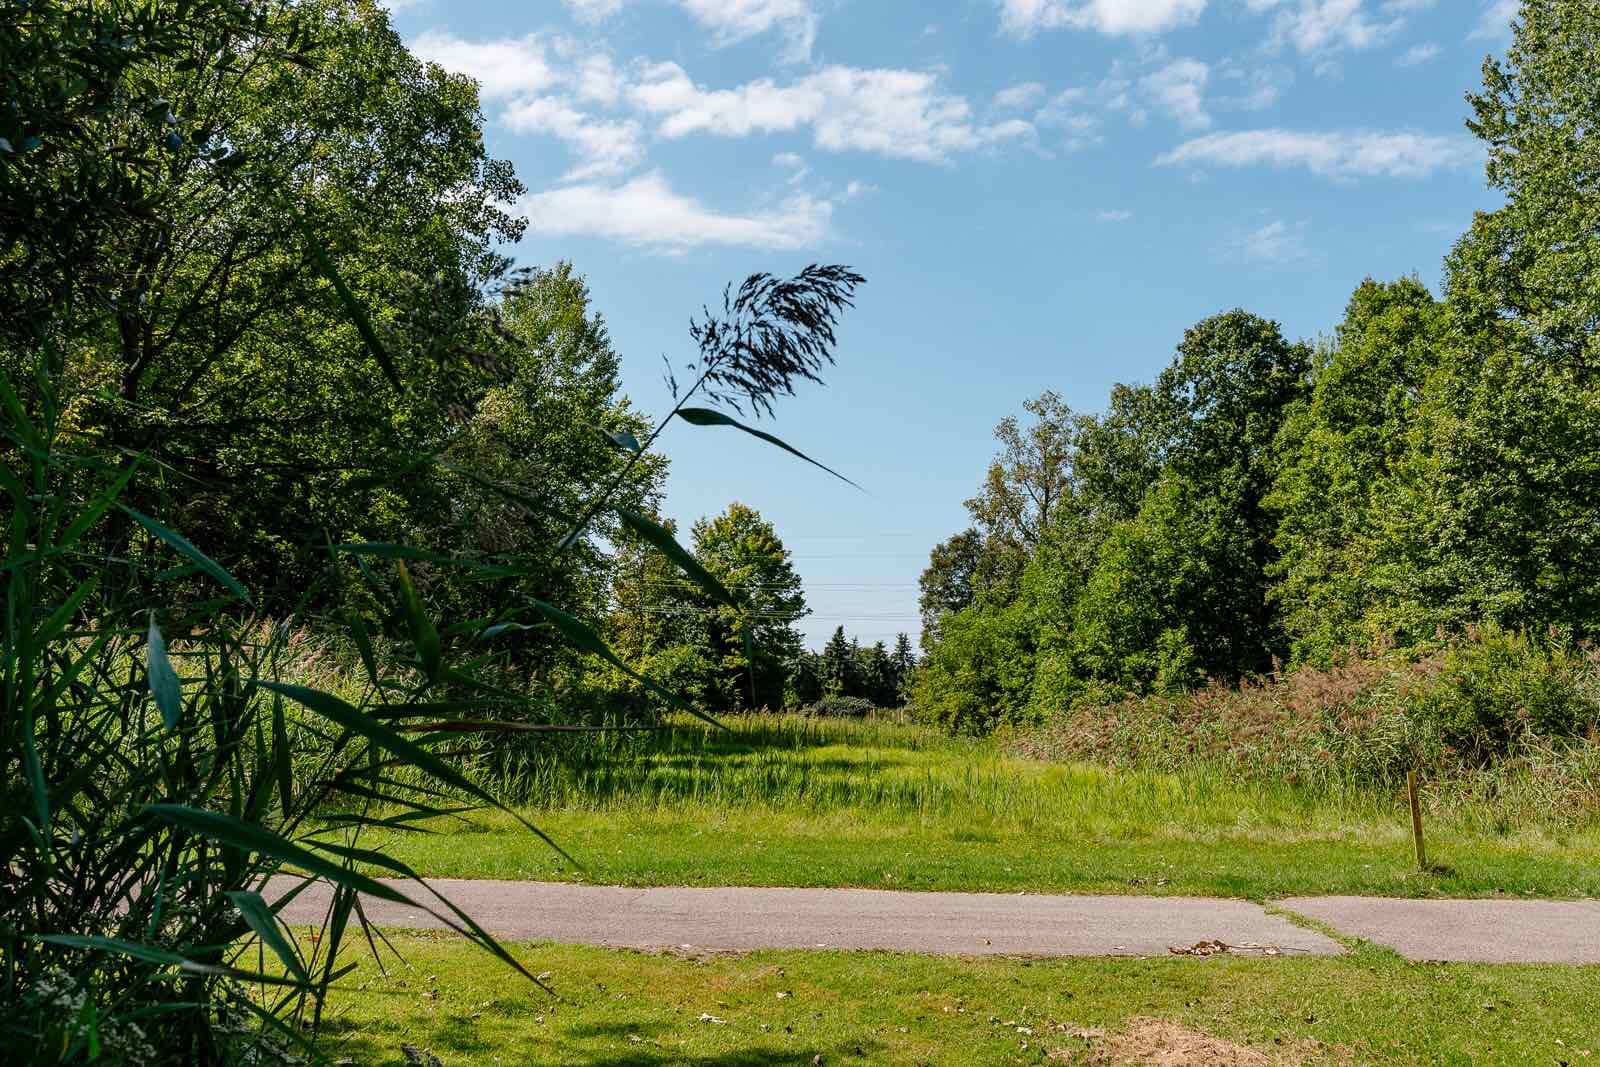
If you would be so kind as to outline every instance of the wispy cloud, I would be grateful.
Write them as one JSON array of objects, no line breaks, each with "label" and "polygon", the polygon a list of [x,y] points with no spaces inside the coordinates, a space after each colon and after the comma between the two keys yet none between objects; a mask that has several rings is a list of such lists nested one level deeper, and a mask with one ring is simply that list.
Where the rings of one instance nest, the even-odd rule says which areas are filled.
[{"label": "wispy cloud", "polygon": [[1178,59],[1141,78],[1139,83],[1142,94],[1159,108],[1186,128],[1199,129],[1209,127],[1211,120],[1204,103],[1204,92],[1210,74],[1208,64],[1194,59]]},{"label": "wispy cloud", "polygon": [[1043,84],[1035,81],[1022,83],[1008,87],[996,93],[993,100],[995,107],[1007,110],[1021,109],[1033,106],[1043,100],[1047,91]]},{"label": "wispy cloud", "polygon": [[1311,258],[1314,254],[1305,241],[1306,224],[1302,222],[1291,224],[1282,220],[1277,220],[1237,235],[1228,247],[1232,256],[1246,261],[1270,264],[1283,264]]},{"label": "wispy cloud", "polygon": [[1035,113],[1034,122],[1038,127],[1064,130],[1066,135],[1062,146],[1071,152],[1099,143],[1101,119],[1086,108],[1089,97],[1087,91],[1080,88],[1070,88],[1060,91]]},{"label": "wispy cloud", "polygon": [[952,155],[1032,135],[1032,124],[1015,118],[993,123],[975,122],[966,98],[941,91],[935,74],[919,71],[831,66],[786,84],[762,78],[731,89],[702,89],[675,62],[649,66],[630,90],[630,100],[641,110],[659,117],[658,134],[678,139],[697,132],[730,137],[808,129],[817,148],[829,151],[862,151],[884,156],[934,162],[947,161]]},{"label": "wispy cloud", "polygon": [[1287,67],[1279,65],[1262,65],[1256,61],[1247,65],[1237,60],[1228,59],[1219,63],[1214,72],[1223,84],[1223,90],[1216,98],[1216,105],[1222,108],[1250,111],[1266,110],[1276,103],[1284,89],[1294,81],[1294,72]]},{"label": "wispy cloud", "polygon": [[579,111],[563,100],[549,97],[536,97],[517,102],[504,113],[501,120],[512,131],[538,133],[556,137],[569,145],[581,160],[562,180],[581,180],[595,177],[619,175],[638,163],[644,156],[640,124],[632,120],[602,119]]},{"label": "wispy cloud", "polygon": [[1485,0],[1479,20],[1470,34],[1469,39],[1503,39],[1510,37],[1510,24],[1520,11],[1520,0]]},{"label": "wispy cloud", "polygon": [[580,19],[587,22],[598,22],[619,12],[623,4],[623,0],[564,0],[565,5]]},{"label": "wispy cloud", "polygon": [[1442,51],[1439,45],[1431,42],[1424,42],[1412,46],[1399,56],[1396,60],[1397,65],[1405,67],[1416,66],[1427,62],[1437,57]]},{"label": "wispy cloud", "polygon": [[1113,209],[1099,211],[1095,216],[1095,220],[1100,223],[1112,224],[1125,222],[1131,220],[1134,216],[1133,211],[1121,209]]},{"label": "wispy cloud", "polygon": [[1303,167],[1320,176],[1343,179],[1374,176],[1418,178],[1466,164],[1475,159],[1475,143],[1463,136],[1446,136],[1399,132],[1316,132],[1276,129],[1207,134],[1184,143],[1157,158],[1158,165],[1246,167],[1250,166]]},{"label": "wispy cloud", "polygon": [[1360,50],[1375,46],[1388,39],[1405,25],[1407,12],[1419,4],[1389,1],[1375,15],[1363,0],[1245,0],[1249,9],[1256,12],[1275,12],[1271,40],[1274,47],[1291,46],[1302,54],[1313,55],[1348,49]]},{"label": "wispy cloud", "polygon": [[1207,6],[1207,0],[998,0],[1001,26],[1004,31],[1017,37],[1028,37],[1040,30],[1067,29],[1093,30],[1108,35],[1148,34],[1167,30],[1196,21]]},{"label": "wispy cloud", "polygon": [[556,83],[557,76],[549,60],[548,42],[538,34],[478,42],[470,42],[443,32],[427,31],[410,42],[410,50],[421,58],[477,79],[484,99],[495,100],[519,94],[541,92]]},{"label": "wispy cloud", "polygon": [[523,197],[517,206],[529,221],[529,233],[562,237],[599,237],[670,253],[707,245],[735,246],[779,250],[804,248],[821,242],[828,233],[833,205],[827,201],[799,194],[774,207],[740,214],[713,210],[692,197],[674,191],[660,172],[649,172],[616,186],[594,183],[565,186]]},{"label": "wispy cloud", "polygon": [[[717,47],[728,46],[773,30],[783,34],[787,43],[786,57],[795,61],[809,58],[816,37],[818,18],[810,0],[674,0],[699,25],[711,32],[711,45]],[[585,22],[598,23],[617,14],[624,6],[626,0],[562,0],[576,17]]]},{"label": "wispy cloud", "polygon": [[818,18],[809,0],[679,0],[680,4],[694,19],[713,33],[713,44],[729,45],[775,29],[783,33],[788,41],[788,57],[795,60],[804,60],[810,56],[815,40]]}]

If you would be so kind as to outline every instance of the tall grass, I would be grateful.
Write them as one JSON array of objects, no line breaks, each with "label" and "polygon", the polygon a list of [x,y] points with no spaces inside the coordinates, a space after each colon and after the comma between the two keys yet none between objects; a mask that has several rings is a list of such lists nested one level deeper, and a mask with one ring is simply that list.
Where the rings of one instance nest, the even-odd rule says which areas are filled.
[{"label": "tall grass", "polygon": [[1032,758],[1090,762],[1109,767],[1216,776],[1240,781],[1291,784],[1311,794],[1397,796],[1408,771],[1419,770],[1430,810],[1451,815],[1475,829],[1500,832],[1519,826],[1578,826],[1600,821],[1600,658],[1594,650],[1558,640],[1486,630],[1416,659],[1371,654],[1330,669],[1307,668],[1261,682],[1067,709],[1044,724],[1010,731],[1001,738],[1005,750]]},{"label": "tall grass", "polygon": [[1169,826],[1205,831],[1252,825],[1331,826],[1381,816],[1389,801],[1375,790],[1351,790],[1336,794],[1278,782],[1246,783],[1227,775],[1134,769],[1113,772],[1085,763],[1054,763],[1014,756],[994,741],[949,737],[917,724],[878,720],[828,720],[796,716],[758,715],[729,719],[723,732],[680,722],[624,748],[594,749],[524,767],[514,779],[494,779],[492,788],[537,812],[785,812],[936,823],[959,821],[1023,833],[1064,828],[1113,835],[1136,827]]}]

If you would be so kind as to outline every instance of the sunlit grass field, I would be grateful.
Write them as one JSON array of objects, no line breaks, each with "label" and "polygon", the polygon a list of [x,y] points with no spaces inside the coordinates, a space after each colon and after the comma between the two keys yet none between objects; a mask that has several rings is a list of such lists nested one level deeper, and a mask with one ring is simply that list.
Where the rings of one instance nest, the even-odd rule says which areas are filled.
[{"label": "sunlit grass field", "polygon": [[1059,764],[1009,756],[994,742],[953,739],[912,724],[760,716],[732,720],[724,732],[680,725],[631,750],[539,763],[500,788],[529,799],[524,811],[572,856],[570,863],[503,815],[484,813],[431,823],[431,833],[399,837],[391,849],[420,872],[435,876],[552,879],[628,884],[847,886],[923,889],[1129,892],[1253,897],[1311,893],[1586,896],[1600,894],[1600,827],[1538,820],[1511,827],[1488,804],[1435,797],[1427,822],[1431,871],[1416,871],[1404,798],[1368,789],[1297,786],[1277,781],[1246,781],[1206,765],[1178,773]]},{"label": "sunlit grass field", "polygon": [[[822,1064],[969,1065],[1055,1063],[1491,1064],[1588,1063],[1600,1049],[1592,1008],[1600,968],[1409,964],[1372,947],[1333,959],[971,960],[883,953],[775,952],[696,959],[568,946],[518,945],[512,949],[534,971],[547,973],[552,997],[457,940],[438,936],[391,934],[405,962],[381,977],[370,960],[329,998],[323,1054],[364,1064],[405,1065],[402,1043],[433,1054],[450,1067],[521,1064],[610,1065],[692,1064],[707,1067]],[[1157,1052],[1162,1031],[1171,1040],[1206,1035],[1247,1047],[1266,1059],[1224,1059],[1226,1049],[1188,1049],[1188,1057],[1120,1059],[1117,1044],[1142,1035],[1143,1052]]]}]

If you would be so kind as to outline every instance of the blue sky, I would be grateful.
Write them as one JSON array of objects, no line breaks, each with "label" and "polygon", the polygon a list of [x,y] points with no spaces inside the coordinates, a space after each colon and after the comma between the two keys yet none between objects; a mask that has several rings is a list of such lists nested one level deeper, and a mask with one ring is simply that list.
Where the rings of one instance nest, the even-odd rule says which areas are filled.
[{"label": "blue sky", "polygon": [[839,363],[827,383],[781,406],[771,430],[865,485],[865,496],[733,431],[672,427],[661,443],[673,459],[667,511],[685,525],[737,498],[771,518],[792,550],[815,614],[802,625],[814,645],[841,623],[868,642],[916,630],[916,582],[930,546],[967,525],[962,502],[976,487],[993,449],[993,424],[1046,388],[1083,410],[1100,410],[1112,382],[1148,380],[1167,362],[1186,325],[1236,306],[1279,320],[1291,338],[1329,333],[1357,282],[1415,273],[1436,289],[1441,259],[1475,211],[1496,205],[1482,178],[1483,152],[1462,126],[1484,56],[1504,47],[1515,0],[753,0],[392,0],[394,23],[417,53],[481,80],[489,150],[512,161],[530,192],[517,206],[531,224],[515,256],[528,265],[568,259],[585,275],[622,356],[627,393],[650,413],[669,408],[660,360],[688,361],[688,315],[750,271],[791,272],[810,262],[847,262],[869,278],[840,335]]}]

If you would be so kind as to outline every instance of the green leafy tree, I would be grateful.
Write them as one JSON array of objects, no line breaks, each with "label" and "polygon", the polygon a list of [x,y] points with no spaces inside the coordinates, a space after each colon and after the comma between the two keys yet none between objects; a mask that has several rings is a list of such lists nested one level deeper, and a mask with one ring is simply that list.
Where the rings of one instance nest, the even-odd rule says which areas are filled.
[{"label": "green leafy tree", "polygon": [[[615,507],[650,513],[659,499],[667,464],[656,453],[634,458],[598,429],[643,439],[651,428],[620,393],[619,360],[602,318],[592,310],[587,284],[567,263],[525,273],[498,308],[506,335],[500,380],[488,384],[444,446],[443,463],[422,466],[414,474],[373,488],[360,528],[361,538],[477,557],[512,556],[528,560],[517,583],[525,593],[587,614],[602,612],[614,570],[627,561],[605,550],[624,536],[614,510],[595,516],[583,536],[557,554],[545,548],[560,541],[597,485],[612,483]],[[506,593],[447,569],[428,571],[425,584],[434,603],[454,616],[494,616]],[[572,656],[552,634],[522,633],[515,642],[524,653],[524,670],[545,675]],[[659,557],[659,553],[634,541],[634,556]],[[647,566],[663,568],[658,558]]]},{"label": "green leafy tree", "polygon": [[1593,176],[1600,171],[1600,142],[1592,126],[1600,105],[1600,13],[1590,0],[1523,0],[1513,24],[1513,39],[1503,58],[1485,58],[1482,90],[1468,95],[1473,114],[1467,125],[1488,147],[1487,181],[1506,196],[1504,206],[1479,214],[1446,263],[1448,298],[1470,333],[1492,335],[1500,322],[1510,320],[1519,336],[1545,361],[1569,364],[1590,373],[1600,370],[1600,293],[1594,284],[1596,247],[1600,244],[1600,189]]},{"label": "green leafy tree", "polygon": [[1600,105],[1600,13],[1592,4],[1562,0],[1525,0],[1513,24],[1513,40],[1504,58],[1485,60],[1482,91],[1468,96],[1474,112],[1468,125],[1488,147],[1488,182],[1505,194],[1504,206],[1477,216],[1446,262],[1447,340],[1439,366],[1427,383],[1391,487],[1376,497],[1380,531],[1371,579],[1379,600],[1368,614],[1369,628],[1407,644],[1488,621],[1513,630],[1555,626],[1593,635],[1600,623],[1594,516],[1600,512],[1600,472],[1595,471],[1596,373],[1600,368],[1600,295],[1593,286],[1595,249],[1600,246],[1600,195],[1593,178],[1600,159],[1591,119]]},{"label": "green leafy tree", "polygon": [[1431,385],[1409,430],[1410,445],[1376,504],[1377,540],[1371,577],[1376,603],[1368,615],[1368,629],[1408,644],[1433,640],[1441,634],[1460,634],[1476,623],[1494,622],[1510,630],[1543,630],[1553,625],[1585,635],[1600,631],[1600,530],[1593,518],[1600,510],[1600,457],[1591,445],[1600,433],[1600,408],[1592,391],[1573,382],[1571,375],[1528,358],[1512,345],[1457,354]]},{"label": "green leafy tree", "polygon": [[1047,391],[1023,404],[1024,411],[1031,420],[1025,425],[1012,415],[1002,419],[993,434],[1002,446],[999,453],[991,462],[980,491],[965,504],[987,544],[1021,557],[1039,545],[1046,536],[1059,510],[1069,505],[1075,486],[1074,460],[1079,437],[1091,418],[1073,412],[1056,392]]},{"label": "green leafy tree", "polygon": [[799,575],[794,569],[791,553],[780,540],[773,525],[752,508],[735,501],[719,516],[698,521],[692,529],[693,551],[698,561],[732,593],[738,607],[703,601],[706,623],[706,657],[717,673],[715,705],[719,709],[777,707],[783,704],[786,667],[801,651],[801,638],[795,624],[808,613]]},{"label": "green leafy tree", "polygon": [[913,706],[918,716],[956,733],[981,733],[1024,715],[1030,700],[1034,665],[1034,632],[1022,601],[999,607],[973,606],[948,616],[943,622],[939,641],[925,652],[913,685]]},{"label": "green leafy tree", "polygon": [[[1228,515],[1200,500],[1196,487],[1177,477],[1164,478],[1148,495],[1136,519],[1116,525],[1101,546],[1096,565],[1072,611],[1071,641],[1074,663],[1081,678],[1111,683],[1125,691],[1180,688],[1200,680],[1203,670],[1229,669],[1236,650],[1223,644],[1237,626],[1228,565],[1249,567],[1247,534],[1237,527],[1227,528]],[[1209,639],[1217,643],[1209,647],[1198,644]]]},{"label": "green leafy tree", "polygon": [[1353,294],[1332,345],[1319,357],[1310,398],[1293,409],[1280,432],[1278,446],[1284,458],[1267,503],[1279,518],[1274,543],[1279,553],[1273,595],[1291,642],[1291,659],[1325,664],[1350,644],[1377,636],[1361,632],[1361,622],[1378,603],[1371,582],[1377,559],[1377,516],[1383,499],[1391,493],[1395,469],[1409,447],[1416,411],[1446,342],[1444,309],[1415,278],[1388,283],[1365,280]]},{"label": "green leafy tree", "polygon": [[[1173,363],[1158,377],[1154,392],[1171,423],[1165,471],[1188,485],[1211,533],[1209,590],[1212,596],[1189,635],[1209,676],[1229,678],[1268,669],[1274,656],[1286,650],[1269,599],[1269,571],[1277,561],[1275,517],[1264,504],[1276,473],[1278,433],[1293,403],[1306,393],[1311,359],[1307,345],[1285,341],[1277,324],[1238,309],[1209,318],[1186,330]],[[1156,512],[1162,522],[1173,513],[1164,506]]]},{"label": "green leafy tree", "polygon": [[[259,9],[227,0],[197,0],[176,13],[145,4],[5,0],[0,5],[0,205],[0,350],[29,347],[49,337],[60,343],[100,331],[115,318],[115,296],[127,286],[123,265],[107,251],[128,229],[147,226],[171,171],[194,167],[216,180],[237,169],[245,157],[231,148],[221,126],[208,127],[174,111],[161,75],[182,66],[225,92],[236,90],[252,68],[311,64],[318,45],[305,17],[283,3]],[[35,384],[24,374],[13,378],[23,391]],[[51,377],[56,389],[72,385],[58,374]]]},{"label": "green leafy tree", "polygon": [[[233,560],[240,578],[276,608],[291,606],[328,581],[327,543],[359,538],[371,515],[370,482],[405,467],[409,457],[435,456],[458,433],[487,385],[506,376],[493,312],[484,295],[506,267],[492,245],[519,237],[523,226],[502,207],[522,192],[508,165],[485,155],[475,84],[412,56],[372,0],[302,0],[259,5],[250,21],[256,36],[295,44],[295,51],[258,46],[240,32],[191,41],[186,53],[131,67],[121,79],[155,101],[164,149],[139,173],[139,212],[99,235],[103,301],[75,315],[63,354],[67,428],[111,453],[146,453],[167,478],[136,486],[129,503],[167,515],[194,539]],[[348,293],[367,311],[353,319],[332,287],[323,260],[337,263]],[[127,522],[114,522],[106,551],[123,557]]]},{"label": "green leafy tree", "polygon": [[970,528],[937,545],[931,550],[929,563],[919,577],[919,607],[922,623],[922,644],[925,649],[937,642],[941,618],[947,615],[965,609],[975,603],[984,586],[984,542],[982,534],[976,528]]}]

